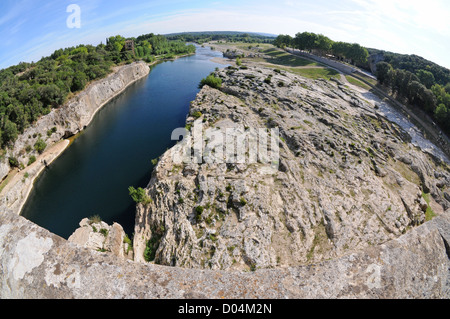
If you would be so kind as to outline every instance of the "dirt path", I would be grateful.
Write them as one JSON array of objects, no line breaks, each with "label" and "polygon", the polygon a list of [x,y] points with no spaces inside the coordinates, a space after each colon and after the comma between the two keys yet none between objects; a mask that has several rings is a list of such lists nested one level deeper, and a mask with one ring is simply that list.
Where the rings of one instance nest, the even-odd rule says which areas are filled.
[{"label": "dirt path", "polygon": [[50,147],[37,157],[36,162],[28,166],[24,169],[15,173],[15,174],[4,187],[0,193],[0,211],[10,211],[16,214],[20,214],[21,210],[27,199],[33,187],[34,182],[41,172],[61,154],[67,147],[70,143],[69,140],[63,140]]}]

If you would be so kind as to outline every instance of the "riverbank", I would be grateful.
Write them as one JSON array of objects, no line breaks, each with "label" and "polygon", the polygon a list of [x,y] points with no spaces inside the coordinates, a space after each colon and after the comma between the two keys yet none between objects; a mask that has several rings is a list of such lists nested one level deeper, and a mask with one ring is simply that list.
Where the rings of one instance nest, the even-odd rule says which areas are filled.
[{"label": "riverbank", "polygon": [[65,149],[69,146],[70,142],[69,140],[62,140],[49,148],[36,158],[36,162],[17,172],[14,175],[0,193],[0,211],[5,212],[5,210],[19,215],[23,207],[26,202],[36,180],[46,167],[47,167],[57,158],[62,154]]},{"label": "riverbank", "polygon": [[[82,91],[61,107],[40,118],[34,125],[28,128],[17,139],[9,155],[16,157],[25,168],[14,174],[14,170],[10,170],[2,177],[4,181],[0,195],[0,210],[19,214],[31,191],[35,180],[47,165],[53,161],[66,149],[70,142],[67,138],[78,134],[89,125],[97,112],[105,105],[120,94],[130,85],[148,75],[150,68],[145,62],[136,62],[131,64],[115,68],[112,74],[103,79],[91,83]],[[27,154],[23,150],[27,149],[30,145],[34,145],[38,139],[45,139],[48,148],[40,155],[35,151]],[[36,156],[36,162],[26,166],[29,160],[28,156]],[[7,180],[10,173],[14,175]]]}]

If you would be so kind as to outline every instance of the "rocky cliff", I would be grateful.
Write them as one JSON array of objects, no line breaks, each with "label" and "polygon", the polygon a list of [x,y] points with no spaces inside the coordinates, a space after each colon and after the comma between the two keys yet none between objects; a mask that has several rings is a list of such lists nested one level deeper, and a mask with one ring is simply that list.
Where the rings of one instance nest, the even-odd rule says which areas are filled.
[{"label": "rocky cliff", "polygon": [[298,266],[342,257],[356,251],[379,246],[404,234],[450,208],[450,195],[446,190],[450,184],[450,173],[447,165],[412,145],[408,133],[386,119],[377,111],[376,106],[339,80],[309,80],[283,71],[260,67],[231,68],[215,72],[224,81],[220,90],[204,86],[193,102],[187,124],[191,131],[184,141],[193,136],[194,120],[201,122],[204,129],[240,128],[243,132],[255,128],[278,128],[280,133],[279,161],[276,167],[259,162],[247,163],[184,163],[174,162],[174,154],[181,151],[184,143],[180,143],[161,157],[147,188],[152,203],[137,207],[134,247],[136,260],[189,268],[206,268],[228,270],[249,270]]},{"label": "rocky cliff", "polygon": [[58,109],[54,109],[48,114],[41,117],[38,121],[28,128],[19,136],[14,145],[7,153],[4,160],[0,165],[0,179],[3,179],[8,173],[10,169],[7,160],[9,156],[14,156],[27,167],[30,155],[38,155],[33,147],[39,138],[45,141],[48,146],[49,146],[63,139],[76,134],[85,128],[90,122],[97,111],[110,100],[122,92],[128,86],[132,83],[148,74],[150,70],[149,66],[143,62],[137,62],[128,65],[116,68],[113,73],[103,79],[93,82],[84,90]]}]

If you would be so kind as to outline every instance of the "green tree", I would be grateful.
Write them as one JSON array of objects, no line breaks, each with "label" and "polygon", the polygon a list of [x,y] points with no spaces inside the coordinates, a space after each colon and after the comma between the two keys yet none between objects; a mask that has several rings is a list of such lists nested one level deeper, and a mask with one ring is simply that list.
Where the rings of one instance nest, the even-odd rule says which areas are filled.
[{"label": "green tree", "polygon": [[6,119],[3,128],[2,137],[3,147],[12,143],[17,139],[18,135],[17,125],[9,120],[10,119]]},{"label": "green tree", "polygon": [[318,40],[318,36],[316,34],[307,32],[302,32],[304,33],[297,33],[294,39],[294,44],[297,49],[310,51],[315,48],[316,41]]},{"label": "green tree", "polygon": [[321,34],[319,34],[318,36],[317,34],[317,39],[315,42],[315,49],[319,50],[321,53],[323,55],[331,52],[333,44],[333,41],[327,37]]},{"label": "green tree", "polygon": [[36,151],[40,154],[42,154],[47,146],[47,145],[40,137],[35,144],[34,147]]},{"label": "green tree", "polygon": [[110,37],[107,39],[106,50],[110,51],[121,52],[125,44],[126,39],[123,37],[119,35],[114,36]]},{"label": "green tree", "polygon": [[207,85],[213,88],[219,89],[222,85],[222,79],[214,76],[212,73],[210,76],[209,74],[206,78],[202,79],[199,85],[199,88],[201,88],[205,85]]},{"label": "green tree", "polygon": [[71,91],[74,92],[80,91],[84,89],[87,83],[87,77],[85,73],[81,72],[76,72],[73,77],[71,88]]},{"label": "green tree", "polygon": [[440,103],[436,108],[434,112],[434,115],[439,124],[443,125],[447,128],[449,127],[449,123],[448,121],[449,117],[449,113],[447,108],[444,104]]},{"label": "green tree", "polygon": [[356,43],[353,43],[349,48],[349,52],[348,52],[346,57],[354,61],[354,63],[359,63],[361,64],[366,63],[369,56],[368,50],[360,45]]},{"label": "green tree", "polygon": [[381,84],[385,85],[389,87],[392,83],[392,75],[393,69],[391,65],[387,63],[382,61],[382,62],[377,63],[376,68],[376,75],[379,82]]},{"label": "green tree", "polygon": [[416,74],[422,84],[424,85],[429,89],[436,83],[435,80],[434,74],[430,72],[425,70],[419,70]]},{"label": "green tree", "polygon": [[57,85],[53,84],[47,84],[49,85],[45,85],[38,88],[38,93],[41,97],[41,100],[44,105],[45,106],[49,106],[53,108],[60,106],[64,101],[64,95],[60,88]]}]

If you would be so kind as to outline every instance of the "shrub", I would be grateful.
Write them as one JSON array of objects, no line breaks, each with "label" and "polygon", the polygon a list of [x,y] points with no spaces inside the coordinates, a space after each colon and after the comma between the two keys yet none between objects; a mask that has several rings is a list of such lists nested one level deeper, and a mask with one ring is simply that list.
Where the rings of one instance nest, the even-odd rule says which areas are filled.
[{"label": "shrub", "polygon": [[36,143],[35,143],[34,147],[36,151],[40,154],[42,154],[45,149],[47,146],[47,145],[40,137]]},{"label": "shrub", "polygon": [[125,243],[129,245],[129,246],[133,246],[131,245],[133,244],[131,239],[129,238],[127,234],[126,233],[123,239],[123,243]]},{"label": "shrub", "polygon": [[89,224],[100,223],[102,220],[100,216],[98,215],[94,215],[90,217],[89,218]]},{"label": "shrub", "polygon": [[200,88],[201,88],[205,85],[207,85],[213,88],[219,89],[222,85],[222,79],[219,78],[214,76],[213,74],[212,74],[201,80],[199,87]]},{"label": "shrub", "polygon": [[192,116],[197,119],[201,117],[203,114],[199,111],[197,111],[193,113]]},{"label": "shrub", "polygon": [[104,228],[102,228],[102,230],[101,228],[99,232],[104,236],[107,237],[108,235],[108,230]]},{"label": "shrub", "polygon": [[13,157],[9,157],[9,163],[11,167],[19,167],[20,164],[18,160],[16,159],[18,158]]},{"label": "shrub", "polygon": [[196,212],[196,221],[199,222],[200,222],[202,213],[203,213],[204,209],[204,207],[202,206],[197,206],[195,210]]},{"label": "shrub", "polygon": [[129,193],[133,200],[137,203],[141,203],[145,205],[151,204],[152,200],[149,195],[146,194],[145,190],[140,187],[136,189],[133,187],[131,186],[128,188],[129,192]]},{"label": "shrub", "polygon": [[57,129],[58,128],[54,127],[53,128],[47,131],[47,136],[49,137],[57,131]]},{"label": "shrub", "polygon": [[28,162],[28,166],[32,164],[36,161],[36,157],[33,155],[31,156],[30,157]]}]

